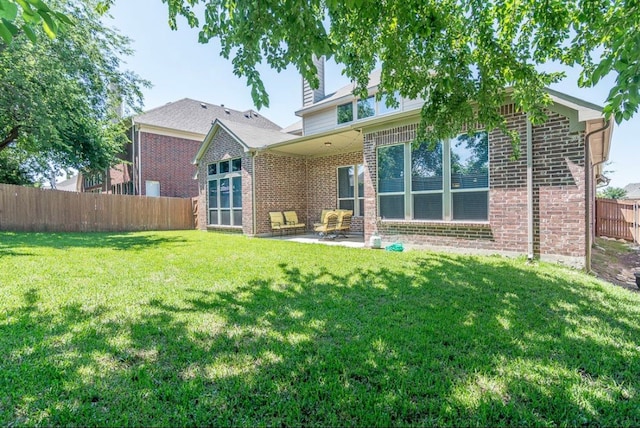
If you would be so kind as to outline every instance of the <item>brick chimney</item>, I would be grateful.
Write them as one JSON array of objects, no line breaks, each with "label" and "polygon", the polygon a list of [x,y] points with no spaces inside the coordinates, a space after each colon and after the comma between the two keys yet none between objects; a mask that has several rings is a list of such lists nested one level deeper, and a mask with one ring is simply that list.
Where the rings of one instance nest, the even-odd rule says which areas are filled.
[{"label": "brick chimney", "polygon": [[306,107],[316,103],[325,97],[324,70],[325,60],[324,56],[317,58],[314,54],[313,58],[313,62],[317,69],[317,74],[319,82],[319,87],[316,89],[312,89],[308,82],[304,79],[302,79],[302,95],[303,107]]}]

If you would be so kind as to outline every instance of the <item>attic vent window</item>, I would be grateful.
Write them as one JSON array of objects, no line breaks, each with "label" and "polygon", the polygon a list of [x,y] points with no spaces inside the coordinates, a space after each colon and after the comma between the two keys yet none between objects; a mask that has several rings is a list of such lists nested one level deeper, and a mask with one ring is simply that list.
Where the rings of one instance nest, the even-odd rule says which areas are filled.
[{"label": "attic vent window", "polygon": [[207,108],[207,105],[204,103],[200,103],[200,106],[205,109]]},{"label": "attic vent window", "polygon": [[226,114],[230,114],[230,110],[226,108],[224,109],[226,110],[224,110]]}]

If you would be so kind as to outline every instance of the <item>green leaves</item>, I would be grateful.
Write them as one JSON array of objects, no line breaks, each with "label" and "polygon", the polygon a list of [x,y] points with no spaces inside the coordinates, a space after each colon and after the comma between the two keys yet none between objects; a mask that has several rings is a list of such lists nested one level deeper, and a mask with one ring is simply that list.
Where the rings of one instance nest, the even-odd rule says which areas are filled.
[{"label": "green leaves", "polygon": [[[504,126],[496,111],[504,100],[504,88],[513,88],[513,101],[535,121],[545,120],[544,108],[550,102],[543,88],[561,78],[560,74],[539,72],[540,65],[553,61],[582,69],[579,86],[602,84],[606,76],[616,76],[604,112],[618,121],[628,120],[637,112],[640,102],[640,4],[623,0],[388,0],[379,2],[322,0],[159,0],[167,6],[169,25],[176,29],[176,17],[183,16],[191,27],[200,27],[199,41],[203,44],[215,38],[220,40],[220,55],[232,59],[234,74],[247,79],[256,107],[268,106],[269,98],[258,71],[258,65],[265,63],[277,71],[293,65],[312,86],[318,84],[311,55],[333,57],[344,66],[343,73],[356,83],[354,94],[366,96],[369,74],[376,68],[382,66],[379,90],[385,93],[399,93],[402,97],[426,100],[421,128],[434,137],[457,134],[469,123],[480,123],[489,129]],[[49,8],[47,4],[58,5],[55,0],[0,0],[0,35],[7,44],[20,30],[34,42],[40,25],[47,37],[53,37],[73,22],[69,14]],[[98,13],[106,13],[113,0],[91,1]]]},{"label": "green leaves", "polygon": [[10,22],[16,19],[18,11],[17,5],[12,2],[8,0],[0,0],[0,18],[6,20]]},{"label": "green leaves", "polygon": [[[120,59],[129,53],[128,39],[102,25],[93,0],[51,0],[46,2],[58,10],[45,9],[38,0],[30,0],[24,10],[34,12],[21,28],[9,45],[0,45],[0,151],[11,142],[29,156],[29,169],[39,174],[48,172],[52,168],[107,168],[121,150],[126,137],[122,129],[124,125],[116,114],[116,105],[123,103],[135,109],[141,105],[140,87],[148,83],[131,73],[120,71]],[[82,22],[82,25],[66,25],[73,21]],[[48,37],[53,33],[57,34],[53,40]],[[39,6],[45,17],[37,10]]]},{"label": "green leaves", "polygon": [[0,0],[0,36],[7,44],[11,41],[13,37],[18,31],[18,29],[13,23],[17,16],[18,11],[18,7],[13,3],[7,0]]},{"label": "green leaves", "polygon": [[45,3],[41,0],[0,0],[0,35],[6,44],[11,43],[14,37],[22,31],[34,44],[37,40],[36,28],[41,24],[46,35],[52,40],[60,30],[60,27],[66,25],[73,25],[72,19],[62,12],[53,10]]},{"label": "green leaves", "polygon": [[504,88],[514,87],[514,101],[520,110],[528,112],[534,121],[545,120],[544,108],[549,102],[543,87],[561,79],[561,74],[538,72],[538,66],[553,61],[582,68],[579,85],[593,86],[612,73],[617,76],[605,113],[621,121],[631,118],[639,106],[640,5],[622,0],[547,0],[388,0],[379,2],[320,0],[271,0],[249,1],[209,0],[161,0],[168,5],[170,25],[174,28],[177,15],[183,15],[191,26],[200,25],[193,6],[205,5],[199,41],[204,44],[213,38],[220,39],[222,57],[232,58],[235,74],[246,78],[257,106],[268,105],[268,96],[256,67],[264,61],[277,71],[293,64],[308,82],[317,83],[311,55],[332,57],[344,66],[343,73],[356,83],[355,93],[365,97],[369,73],[382,65],[379,89],[386,93],[398,93],[403,97],[424,99],[422,130],[434,136],[458,133],[468,123],[482,123],[489,129],[504,125],[496,110],[503,101]]}]

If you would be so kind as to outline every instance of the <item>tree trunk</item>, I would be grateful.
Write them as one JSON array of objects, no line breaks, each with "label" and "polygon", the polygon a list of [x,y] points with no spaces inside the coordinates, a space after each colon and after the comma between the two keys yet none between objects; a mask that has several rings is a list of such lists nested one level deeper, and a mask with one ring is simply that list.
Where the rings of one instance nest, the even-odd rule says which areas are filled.
[{"label": "tree trunk", "polygon": [[11,129],[11,130],[7,136],[7,137],[2,140],[0,144],[0,151],[4,149],[18,137],[19,127],[20,126],[16,126]]}]

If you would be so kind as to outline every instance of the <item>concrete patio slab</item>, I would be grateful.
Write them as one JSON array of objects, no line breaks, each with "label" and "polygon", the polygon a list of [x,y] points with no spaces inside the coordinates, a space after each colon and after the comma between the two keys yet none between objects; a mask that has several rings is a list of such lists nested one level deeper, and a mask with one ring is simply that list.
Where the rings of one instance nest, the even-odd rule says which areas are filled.
[{"label": "concrete patio slab", "polygon": [[299,235],[290,234],[281,236],[277,235],[264,237],[267,239],[271,239],[284,241],[288,241],[311,244],[318,244],[349,247],[354,248],[364,248],[364,236],[356,234],[349,234],[347,238],[341,237],[333,239],[321,239],[317,234],[308,233]]}]

